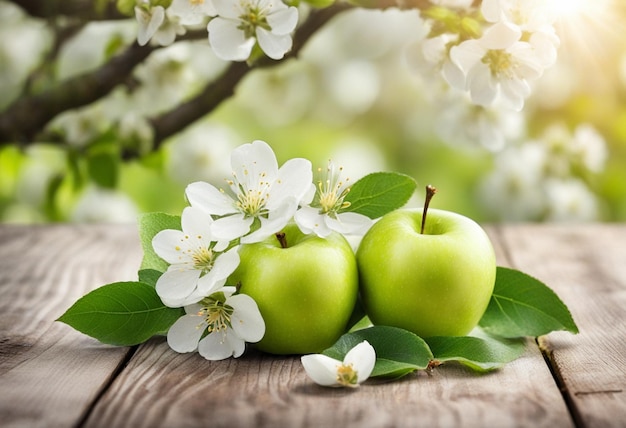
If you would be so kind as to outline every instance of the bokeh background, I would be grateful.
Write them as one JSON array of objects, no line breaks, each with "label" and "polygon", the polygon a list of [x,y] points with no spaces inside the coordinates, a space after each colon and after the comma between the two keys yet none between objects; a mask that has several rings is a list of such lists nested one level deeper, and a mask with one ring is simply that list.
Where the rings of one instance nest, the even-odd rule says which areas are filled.
[{"label": "bokeh background", "polygon": [[[229,152],[236,146],[259,138],[273,146],[280,163],[292,157],[307,157],[317,166],[324,166],[329,158],[340,163],[352,181],[372,171],[391,170],[411,175],[423,186],[433,184],[439,191],[432,206],[460,212],[482,222],[545,221],[626,221],[626,31],[626,5],[620,0],[566,1],[556,27],[561,41],[557,63],[534,84],[532,94],[521,113],[473,106],[464,95],[450,89],[437,71],[429,68],[421,58],[421,44],[427,31],[418,11],[352,9],[341,13],[314,35],[295,59],[248,73],[233,95],[212,112],[168,140],[156,150],[150,149],[151,134],[145,118],[168,110],[197,93],[209,81],[216,78],[228,65],[214,57],[205,39],[179,42],[154,52],[133,71],[132,79],[95,103],[59,114],[35,142],[0,141],[0,221],[6,223],[86,222],[134,222],[138,212],[160,211],[178,214],[186,204],[183,191],[188,183],[202,179],[219,185],[229,174]],[[99,67],[136,38],[137,25],[134,19],[84,22],[60,45],[53,46],[59,19],[32,17],[14,2],[0,1],[0,113],[22,96]],[[112,146],[132,144],[139,156],[124,156]],[[420,207],[422,194],[417,194],[410,204]]]}]

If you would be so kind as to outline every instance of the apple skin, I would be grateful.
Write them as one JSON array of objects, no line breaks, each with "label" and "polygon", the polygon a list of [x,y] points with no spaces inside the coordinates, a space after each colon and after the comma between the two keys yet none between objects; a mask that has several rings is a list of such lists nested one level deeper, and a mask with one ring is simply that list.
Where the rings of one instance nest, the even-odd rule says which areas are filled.
[{"label": "apple skin", "polygon": [[493,247],[485,231],[474,221],[459,214],[441,210],[430,209],[427,214],[424,234],[420,234],[422,209],[400,209],[384,215],[365,235],[357,251],[357,260],[360,278],[361,295],[366,313],[374,324],[394,326],[406,329],[422,337],[466,335],[477,325],[487,307],[494,289],[496,270],[496,261]]},{"label": "apple skin", "polygon": [[296,225],[290,224],[283,229],[287,243],[287,248],[282,248],[277,238],[273,236],[259,243],[242,245],[240,249],[241,263],[230,277],[228,284],[240,284],[240,292],[251,296],[256,302],[267,326],[262,340],[255,345],[259,350],[274,354],[299,354],[318,353],[334,344],[345,331],[358,295],[358,273],[354,251],[342,235],[335,233],[324,239],[316,236],[303,234]]}]

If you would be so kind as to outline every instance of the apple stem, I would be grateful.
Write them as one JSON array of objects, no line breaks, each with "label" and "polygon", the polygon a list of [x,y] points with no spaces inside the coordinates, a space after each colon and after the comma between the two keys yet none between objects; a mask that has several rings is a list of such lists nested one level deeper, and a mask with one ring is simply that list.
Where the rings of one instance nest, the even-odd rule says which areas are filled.
[{"label": "apple stem", "polygon": [[277,232],[275,235],[279,242],[282,248],[287,248],[287,243],[286,236],[284,232]]},{"label": "apple stem", "polygon": [[430,184],[426,186],[426,193],[421,224],[421,229],[420,233],[424,235],[424,231],[427,213],[428,208],[431,200],[437,191],[437,189],[431,185]]}]

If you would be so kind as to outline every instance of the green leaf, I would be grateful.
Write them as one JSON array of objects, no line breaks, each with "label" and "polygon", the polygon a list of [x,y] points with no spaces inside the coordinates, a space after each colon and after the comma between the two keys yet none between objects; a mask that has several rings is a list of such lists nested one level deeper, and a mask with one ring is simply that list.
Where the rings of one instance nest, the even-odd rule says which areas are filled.
[{"label": "green leaf", "polygon": [[517,270],[502,267],[498,267],[494,291],[487,309],[479,324],[487,333],[504,337],[541,336],[557,330],[563,330],[578,334],[578,329],[567,307],[551,289],[537,279]]},{"label": "green leaf", "polygon": [[82,297],[57,320],[66,323],[75,329],[104,343],[121,346],[130,346],[142,343],[155,335],[165,333],[178,318],[184,314],[184,310],[180,308],[169,308],[163,304],[152,286],[139,282],[119,282],[106,285],[96,289]]},{"label": "green leaf", "polygon": [[144,255],[141,265],[141,270],[149,269],[156,270],[163,273],[168,268],[168,264],[156,254],[152,246],[152,240],[155,235],[162,230],[169,229],[181,230],[181,221],[180,216],[175,216],[163,213],[148,213],[139,215],[139,233]]},{"label": "green leaf", "polygon": [[345,198],[345,201],[350,202],[350,206],[344,209],[350,211],[362,214],[374,219],[405,205],[416,189],[416,181],[411,177],[406,175],[393,172],[376,172],[368,175],[362,178],[352,185],[350,191]]},{"label": "green leaf", "polygon": [[433,356],[425,341],[418,336],[406,330],[394,327],[384,326],[375,326],[344,334],[331,348],[326,349],[323,354],[338,360],[343,360],[348,351],[366,339],[374,348],[376,352],[376,362],[371,377],[380,376],[394,378],[398,378],[416,370],[422,370],[427,368]]},{"label": "green leaf", "polygon": [[141,282],[149,285],[155,287],[158,279],[163,273],[160,271],[153,269],[143,269],[138,272],[138,278],[140,283]]},{"label": "green leaf", "polygon": [[425,339],[433,354],[435,360],[442,362],[451,361],[457,361],[477,371],[483,372],[497,369],[521,356],[525,350],[525,339],[509,339],[490,337],[479,337],[467,336],[461,337],[439,336]]},{"label": "green leaf", "polygon": [[90,178],[98,185],[105,188],[115,188],[117,184],[119,172],[119,155],[116,153],[102,149],[97,149],[89,153],[87,160],[87,167]]}]

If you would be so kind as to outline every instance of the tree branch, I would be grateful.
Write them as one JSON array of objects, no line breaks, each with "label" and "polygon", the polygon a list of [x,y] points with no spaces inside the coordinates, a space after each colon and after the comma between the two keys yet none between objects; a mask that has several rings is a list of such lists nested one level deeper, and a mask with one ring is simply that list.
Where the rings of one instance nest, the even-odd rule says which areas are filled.
[{"label": "tree branch", "polygon": [[11,0],[11,2],[19,6],[27,12],[30,16],[41,18],[50,18],[60,15],[77,17],[84,21],[124,19],[129,17],[123,15],[118,11],[114,2],[108,1],[104,3],[91,0]]},{"label": "tree branch", "polygon": [[[251,69],[245,62],[235,62],[230,65],[219,79],[208,84],[201,93],[189,101],[162,115],[151,120],[154,131],[154,149],[158,148],[164,140],[178,132],[212,111],[234,93],[235,88],[244,76],[254,68],[271,67],[279,64],[285,60],[275,61],[263,56]],[[313,11],[308,18],[295,32],[292,50],[286,55],[285,59],[297,56],[301,49],[313,34],[332,18],[341,12],[354,7],[344,3],[337,3],[330,7]]]},{"label": "tree branch", "polygon": [[123,53],[115,57],[95,71],[69,79],[50,89],[35,95],[19,99],[9,106],[0,116],[0,143],[23,142],[31,141],[51,119],[61,112],[86,105],[99,99],[107,94],[116,86],[124,81],[137,64],[141,63],[155,48],[150,46],[140,46],[134,43]]}]

